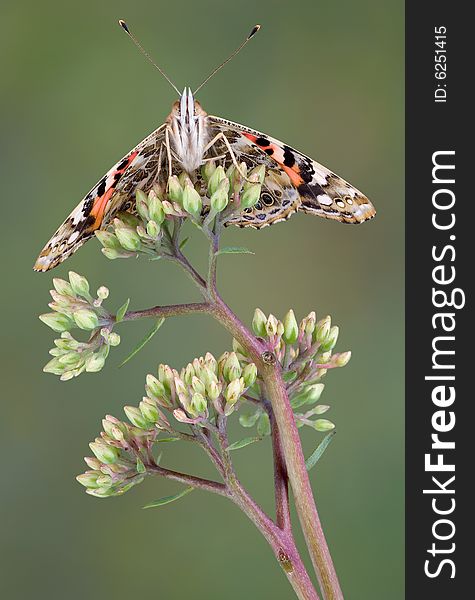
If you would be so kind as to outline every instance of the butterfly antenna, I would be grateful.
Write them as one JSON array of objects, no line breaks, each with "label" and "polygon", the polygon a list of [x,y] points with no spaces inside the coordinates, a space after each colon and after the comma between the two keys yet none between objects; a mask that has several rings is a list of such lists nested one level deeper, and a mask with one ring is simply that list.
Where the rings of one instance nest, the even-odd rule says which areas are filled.
[{"label": "butterfly antenna", "polygon": [[163,70],[158,66],[136,38],[131,32],[128,27],[124,20],[120,19],[118,22],[122,28],[132,40],[134,43],[149,61],[161,74],[173,88],[180,97],[181,94],[177,88]]},{"label": "butterfly antenna", "polygon": [[193,93],[195,96],[199,90],[219,71],[240,52],[244,47],[256,33],[260,30],[261,26],[257,24],[253,28],[249,34],[246,38],[236,50],[222,63],[214,69],[198,87]]}]

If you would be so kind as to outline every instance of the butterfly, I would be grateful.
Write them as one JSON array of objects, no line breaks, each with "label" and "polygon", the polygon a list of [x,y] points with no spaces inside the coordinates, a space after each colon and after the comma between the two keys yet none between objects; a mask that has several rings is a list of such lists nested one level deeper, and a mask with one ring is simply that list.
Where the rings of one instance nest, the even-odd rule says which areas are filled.
[{"label": "butterfly", "polygon": [[89,192],[57,230],[42,250],[34,266],[34,270],[43,272],[54,268],[70,256],[99,230],[106,229],[119,211],[134,211],[136,190],[149,191],[153,185],[172,174],[186,171],[195,182],[200,176],[200,170],[205,161],[214,159],[225,168],[244,163],[249,169],[264,164],[266,173],[259,200],[254,206],[234,215],[227,223],[241,227],[261,228],[285,220],[297,211],[312,214],[346,223],[361,223],[375,216],[375,210],[369,199],[361,192],[331,171],[302,153],[268,135],[231,121],[207,114],[193,95],[250,40],[260,27],[256,25],[241,46],[204,81],[193,94],[190,88],[185,88],[182,94],[148,55],[130,32],[125,22],[119,21],[121,26],[180,95],[165,123],[149,135],[115,164]]}]

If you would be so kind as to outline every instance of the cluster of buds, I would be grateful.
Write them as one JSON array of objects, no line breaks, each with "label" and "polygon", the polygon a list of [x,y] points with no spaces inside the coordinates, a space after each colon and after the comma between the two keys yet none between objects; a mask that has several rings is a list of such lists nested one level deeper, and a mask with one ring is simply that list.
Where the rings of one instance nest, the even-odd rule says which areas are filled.
[{"label": "cluster of buds", "polygon": [[[104,285],[98,288],[95,299],[90,293],[90,287],[86,278],[71,271],[69,275],[69,281],[57,278],[53,279],[54,290],[50,291],[53,301],[48,305],[54,312],[39,315],[40,320],[62,336],[54,341],[55,347],[48,352],[54,357],[45,366],[43,370],[60,376],[61,380],[68,380],[84,372],[97,372],[102,369],[111,346],[117,346],[120,342],[119,335],[111,331],[111,315],[102,306],[102,302],[109,296],[109,291]],[[69,331],[75,328],[89,332],[89,338],[85,343],[75,339]]]},{"label": "cluster of buds", "polygon": [[162,363],[159,367],[157,377],[149,374],[146,379],[146,390],[147,396],[144,401],[155,401],[159,406],[172,412],[177,421],[193,425],[205,424],[208,420],[211,408],[218,414],[228,416],[237,409],[244,394],[255,384],[257,376],[257,368],[252,362],[243,366],[238,359],[235,352],[226,352],[217,361],[212,354],[208,353],[204,357],[196,358],[179,372]]},{"label": "cluster of buds", "polygon": [[[312,312],[298,323],[293,310],[289,310],[281,322],[273,315],[266,316],[259,308],[255,310],[252,325],[255,334],[266,341],[269,349],[281,364],[285,381],[298,426],[307,425],[319,431],[327,431],[333,429],[334,425],[331,421],[322,418],[312,419],[328,411],[329,405],[318,404],[325,385],[320,381],[328,369],[345,366],[351,358],[351,352],[332,353],[338,339],[339,327],[331,325],[331,318],[328,316],[317,322],[315,313]],[[251,427],[263,418],[263,412],[260,408],[250,415],[242,415],[240,421],[243,426]],[[301,408],[306,412],[296,412]]]},{"label": "cluster of buds", "polygon": [[136,191],[136,215],[126,212],[121,212],[113,221],[109,230],[96,230],[96,235],[103,247],[102,251],[105,256],[110,259],[134,257],[140,254],[153,256],[159,253],[163,235],[162,226],[166,217],[166,209],[170,203],[162,200],[160,190],[157,185],[146,194],[141,190]]},{"label": "cluster of buds", "polygon": [[257,166],[248,173],[247,166],[244,162],[238,166],[233,164],[225,171],[222,166],[216,166],[215,161],[209,161],[202,167],[202,175],[207,188],[207,203],[209,207],[208,221],[226,209],[224,216],[224,221],[235,213],[254,206],[258,202],[265,177],[265,169],[264,165]]},{"label": "cluster of buds", "polygon": [[146,465],[157,464],[152,453],[152,448],[161,430],[167,430],[169,426],[166,418],[154,402],[149,402],[147,407],[142,407],[143,401],[138,408],[125,406],[124,410],[131,424],[119,420],[108,414],[102,422],[103,430],[100,434],[89,446],[94,455],[84,459],[90,470],[76,477],[78,482],[85,486],[87,493],[101,498],[106,497],[121,495],[135,485],[142,482],[147,471]]}]

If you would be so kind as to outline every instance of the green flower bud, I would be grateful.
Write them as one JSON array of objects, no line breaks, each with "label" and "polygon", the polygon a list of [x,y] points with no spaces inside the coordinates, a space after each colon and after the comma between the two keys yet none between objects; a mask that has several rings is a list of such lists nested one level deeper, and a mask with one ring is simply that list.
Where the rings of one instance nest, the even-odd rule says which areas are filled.
[{"label": "green flower bud", "polygon": [[279,322],[275,316],[271,314],[270,314],[267,320],[266,327],[266,332],[269,337],[274,336],[277,334],[278,326]]},{"label": "green flower bud", "polygon": [[82,364],[84,360],[82,355],[74,351],[72,351],[61,355],[58,359],[60,364],[64,365],[69,369],[73,369],[78,367]]},{"label": "green flower bud", "polygon": [[222,390],[222,386],[219,382],[215,381],[210,381],[208,385],[207,386],[207,394],[209,398],[213,401],[217,399],[220,395]]},{"label": "green flower bud", "polygon": [[107,259],[113,260],[119,258],[127,258],[133,255],[129,252],[124,251],[126,250],[118,250],[110,248],[102,248],[102,252]]},{"label": "green flower bud", "polygon": [[193,375],[191,382],[192,387],[195,392],[200,394],[205,395],[206,391],[204,383],[197,377]]},{"label": "green flower bud", "polygon": [[148,422],[153,423],[157,422],[159,418],[159,413],[158,408],[155,402],[149,398],[145,397],[140,403],[139,408],[143,416]]},{"label": "green flower bud", "polygon": [[43,372],[50,373],[57,375],[61,375],[68,369],[67,365],[62,364],[59,360],[59,358],[55,357],[46,364],[43,368]]},{"label": "green flower bud", "polygon": [[58,278],[53,278],[53,284],[57,292],[62,295],[74,297],[74,292],[71,285],[69,283],[62,279]]},{"label": "green flower bud", "polygon": [[211,196],[210,201],[211,210],[217,213],[222,211],[227,206],[229,197],[229,192],[230,186],[229,179],[226,178],[221,180],[217,189]]},{"label": "green flower bud", "polygon": [[207,403],[205,397],[200,393],[195,392],[192,397],[190,405],[189,410],[193,416],[196,416],[205,414],[207,409]]},{"label": "green flower bud", "polygon": [[143,415],[141,411],[136,407],[129,406],[125,406],[124,411],[127,417],[134,426],[140,429],[149,429],[151,424]]},{"label": "green flower bud", "polygon": [[168,197],[172,202],[176,202],[181,205],[182,203],[183,189],[179,181],[177,176],[171,176],[168,180]]},{"label": "green flower bud", "polygon": [[228,405],[233,406],[239,399],[243,392],[245,387],[243,377],[238,379],[234,379],[227,387],[224,394],[227,404]]},{"label": "green flower bud", "polygon": [[208,192],[210,197],[217,191],[220,184],[222,180],[226,179],[226,174],[223,167],[220,164],[214,171],[208,182]]},{"label": "green flower bud", "polygon": [[188,385],[191,385],[192,380],[195,375],[195,370],[192,364],[190,362],[185,368],[182,373],[182,377],[184,382]]},{"label": "green flower bud", "polygon": [[108,298],[109,294],[109,290],[108,288],[104,286],[100,286],[97,291],[97,296],[100,300],[104,300]]},{"label": "green flower bud", "polygon": [[112,346],[114,347],[119,345],[120,343],[120,335],[114,332],[112,332],[109,334],[109,338],[108,343]]},{"label": "green flower bud", "polygon": [[283,325],[284,327],[283,338],[286,344],[291,344],[295,343],[298,337],[298,324],[295,317],[294,310],[290,309],[284,318]]},{"label": "green flower bud", "polygon": [[314,311],[313,311],[304,319],[305,323],[305,333],[308,335],[313,335],[316,325],[316,315]]},{"label": "green flower bud", "polygon": [[210,369],[213,373],[217,374],[217,362],[215,358],[211,353],[207,352],[205,356],[204,363],[206,367]]},{"label": "green flower bud", "polygon": [[139,236],[135,230],[128,227],[124,227],[121,223],[120,227],[117,223],[118,219],[115,219],[115,233],[123,249],[132,252],[136,252],[140,250],[141,246],[141,241]]},{"label": "green flower bud", "polygon": [[120,454],[118,449],[100,442],[92,442],[88,445],[98,460],[106,464],[112,464],[116,462]]},{"label": "green flower bud", "polygon": [[115,221],[118,221],[117,226],[122,227],[128,227],[135,230],[141,223],[140,219],[135,215],[129,212],[122,211],[117,214]]},{"label": "green flower bud", "polygon": [[150,220],[147,224],[146,229],[147,234],[152,238],[156,240],[158,237],[160,233],[160,227],[154,220]]},{"label": "green flower bud", "polygon": [[150,190],[148,197],[148,208],[150,219],[154,221],[157,225],[161,225],[165,219],[165,214],[161,200],[158,197],[154,190]]},{"label": "green flower bud", "polygon": [[291,401],[292,408],[297,408],[305,404],[310,404],[318,402],[325,386],[321,383],[317,383],[306,387],[303,391],[294,396]]},{"label": "green flower bud", "polygon": [[265,337],[267,332],[266,330],[267,318],[261,309],[256,308],[254,314],[252,325],[253,330],[256,335],[261,337]]},{"label": "green flower bud", "polygon": [[91,330],[96,329],[99,325],[99,320],[97,314],[93,310],[87,309],[80,309],[73,314],[74,321],[79,328],[85,330]]},{"label": "green flower bud", "polygon": [[174,377],[173,373],[171,369],[168,365],[160,364],[158,371],[158,375],[159,381],[163,384],[166,391],[167,395],[170,395],[172,387],[174,383]]},{"label": "green flower bud", "polygon": [[99,372],[103,367],[105,363],[105,357],[97,353],[93,353],[86,358],[85,363],[85,368],[86,372]]},{"label": "green flower bud", "polygon": [[74,327],[74,323],[67,315],[60,313],[48,313],[40,315],[39,319],[49,327],[57,332],[63,332],[68,330]]},{"label": "green flower bud", "polygon": [[223,366],[223,374],[227,381],[232,381],[240,377],[241,377],[242,371],[240,364],[235,352],[230,352]]},{"label": "green flower bud", "polygon": [[341,353],[333,355],[333,361],[336,367],[342,367],[346,366],[351,358],[351,351]]},{"label": "green flower bud", "polygon": [[86,298],[90,298],[89,291],[89,284],[86,278],[70,270],[69,275],[70,284],[72,288],[75,293]]},{"label": "green flower bud", "polygon": [[86,463],[90,468],[90,469],[98,471],[101,468],[102,464],[96,457],[84,457],[84,460]]},{"label": "green flower bud", "polygon": [[320,342],[322,345],[326,341],[330,332],[331,326],[331,318],[332,317],[328,316],[318,322],[316,326],[314,334],[316,342]]},{"label": "green flower bud", "polygon": [[245,386],[248,387],[252,386],[255,382],[257,377],[257,368],[255,364],[254,363],[250,363],[244,368],[243,373],[243,377]]},{"label": "green flower bud", "polygon": [[96,237],[104,248],[105,249],[117,250],[117,251],[121,250],[121,245],[119,241],[116,236],[112,233],[108,231],[96,230],[95,233]]},{"label": "green flower bud", "polygon": [[146,193],[139,189],[136,189],[135,195],[136,199],[136,208],[138,213],[144,222],[149,221],[150,217],[148,209],[148,199]]},{"label": "green flower bud", "polygon": [[164,385],[156,378],[153,375],[149,374],[146,377],[146,384],[145,388],[149,396],[153,399],[157,399],[162,398],[166,396],[166,391]]},{"label": "green flower bud", "polygon": [[313,427],[318,431],[322,432],[326,432],[334,429],[335,427],[334,423],[326,419],[317,419],[317,420],[313,422]]},{"label": "green flower bud", "polygon": [[106,488],[111,487],[112,483],[112,477],[109,475],[105,474],[101,474],[97,479],[97,485],[101,488]]},{"label": "green flower bud", "polygon": [[202,207],[202,202],[201,198],[199,194],[195,189],[191,182],[187,182],[184,189],[182,199],[183,209],[184,207],[185,211],[197,218],[200,216]]},{"label": "green flower bud", "polygon": [[261,184],[255,183],[257,184],[251,184],[249,188],[244,191],[241,197],[240,206],[241,209],[250,208],[254,206],[258,201],[260,197],[261,193],[261,188],[262,188]]},{"label": "green flower bud", "polygon": [[206,183],[207,182],[208,182],[212,176],[216,169],[216,165],[214,160],[210,160],[203,164],[201,171],[203,177]]},{"label": "green flower bud", "polygon": [[334,326],[332,327],[331,327],[330,331],[326,340],[320,347],[321,352],[322,351],[328,351],[332,350],[335,346],[337,342],[339,333],[339,329],[338,326]]},{"label": "green flower bud", "polygon": [[79,483],[85,487],[90,488],[96,488],[100,487],[97,482],[97,479],[103,474],[99,471],[87,471],[82,474],[77,476],[76,479]]},{"label": "green flower bud", "polygon": [[[264,165],[261,165],[254,167],[250,172],[248,177],[252,182],[256,182],[262,184],[264,183],[265,175],[265,167]],[[248,182],[245,186],[249,187],[252,185]]]}]

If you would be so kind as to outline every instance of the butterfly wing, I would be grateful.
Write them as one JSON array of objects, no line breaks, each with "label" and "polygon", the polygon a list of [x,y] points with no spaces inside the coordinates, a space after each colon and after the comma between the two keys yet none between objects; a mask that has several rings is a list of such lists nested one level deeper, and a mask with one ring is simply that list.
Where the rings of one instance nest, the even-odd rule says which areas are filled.
[{"label": "butterfly wing", "polygon": [[[255,207],[248,213],[234,219],[230,223],[241,226],[261,227],[282,220],[297,210],[348,223],[361,223],[375,216],[374,206],[365,195],[325,167],[298,151],[267,135],[219,117],[209,116],[208,120],[213,132],[220,132],[225,135],[238,161],[253,156],[254,163],[265,165],[267,170],[275,176],[275,185],[281,185],[286,198],[291,198],[291,209],[280,213],[282,218],[269,213],[276,208],[282,209],[281,204],[276,202],[269,207]],[[259,204],[263,205],[262,196]]]},{"label": "butterfly wing", "polygon": [[119,210],[128,210],[135,201],[134,196],[137,187],[148,190],[156,179],[161,166],[161,151],[166,125],[163,125],[148,136],[111,168],[91,190],[65,220],[42,250],[34,266],[34,270],[44,272],[57,266],[71,255],[91,237],[97,229],[104,229],[111,221]]}]

